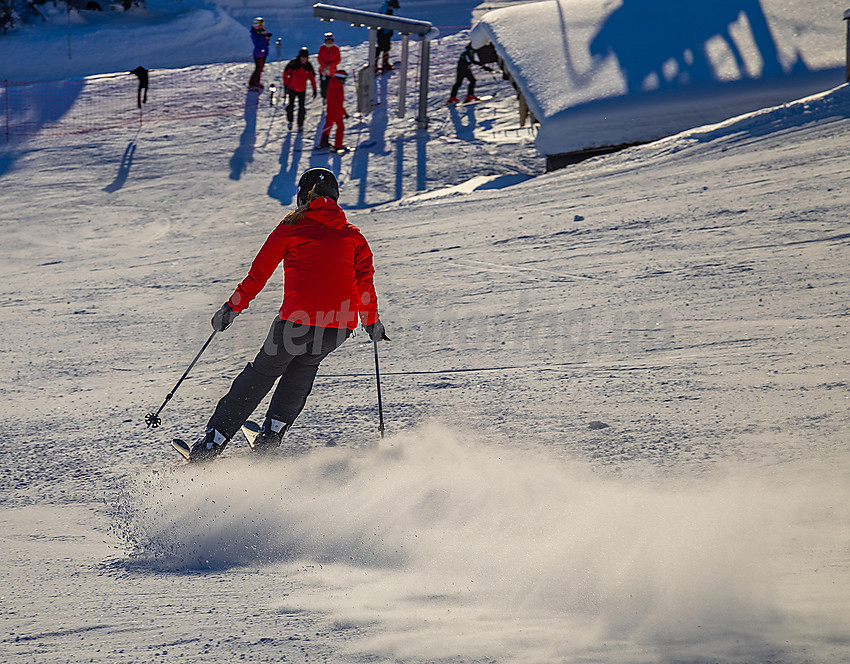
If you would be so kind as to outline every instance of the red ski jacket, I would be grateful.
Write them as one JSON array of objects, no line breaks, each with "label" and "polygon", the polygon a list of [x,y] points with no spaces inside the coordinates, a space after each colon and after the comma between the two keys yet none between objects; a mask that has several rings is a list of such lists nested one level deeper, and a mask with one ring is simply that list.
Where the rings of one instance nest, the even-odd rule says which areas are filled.
[{"label": "red ski jacket", "polygon": [[333,76],[337,68],[341,61],[341,53],[339,47],[335,44],[329,45],[323,44],[319,47],[318,54],[319,72],[326,76]]},{"label": "red ski jacket", "polygon": [[378,320],[377,298],[373,281],[374,271],[370,247],[359,229],[347,222],[344,211],[330,197],[321,197],[312,202],[305,216],[296,224],[279,224],[269,236],[255,258],[248,274],[238,286],[228,302],[235,312],[242,312],[263,288],[280,263],[284,262],[284,297],[279,313],[281,319],[315,326],[352,329],[357,327],[358,319],[368,325]]},{"label": "red ski jacket", "polygon": [[332,124],[343,119],[346,113],[344,106],[344,87],[342,82],[336,77],[332,77],[329,81],[326,100],[326,125]]},{"label": "red ski jacket", "polygon": [[297,57],[288,63],[285,68],[283,74],[283,82],[284,86],[298,92],[306,91],[308,81],[311,83],[313,91],[316,92],[316,82],[314,69],[309,62],[302,64]]}]

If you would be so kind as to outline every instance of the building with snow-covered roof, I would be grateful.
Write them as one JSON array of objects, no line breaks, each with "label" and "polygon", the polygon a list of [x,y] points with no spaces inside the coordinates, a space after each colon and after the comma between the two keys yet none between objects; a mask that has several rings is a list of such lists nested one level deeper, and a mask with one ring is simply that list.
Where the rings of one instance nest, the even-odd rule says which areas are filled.
[{"label": "building with snow-covered roof", "polygon": [[535,146],[547,159],[547,168],[556,168],[590,154],[608,151],[626,145],[654,140],[699,125],[721,121],[735,115],[786,102],[836,86],[844,81],[845,42],[843,14],[849,0],[811,0],[803,4],[795,0],[613,0],[545,0],[495,10],[482,15],[470,32],[475,49],[492,43],[505,73],[517,89],[521,112],[540,124]]}]

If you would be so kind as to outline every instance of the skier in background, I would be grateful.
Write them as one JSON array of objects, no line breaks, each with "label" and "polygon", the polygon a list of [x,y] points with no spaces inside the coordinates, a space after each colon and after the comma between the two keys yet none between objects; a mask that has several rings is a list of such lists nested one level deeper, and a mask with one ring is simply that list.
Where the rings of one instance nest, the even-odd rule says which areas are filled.
[{"label": "skier in background", "polygon": [[343,69],[338,69],[328,84],[325,120],[320,143],[317,148],[330,148],[330,134],[333,124],[337,125],[334,144],[334,150],[343,151],[347,150],[343,144],[344,128],[344,119],[347,115],[344,106],[344,83],[347,77],[347,72]]},{"label": "skier in background", "polygon": [[326,99],[328,85],[330,80],[334,75],[341,61],[341,55],[339,47],[335,45],[333,33],[327,31],[324,35],[324,43],[320,47],[318,53],[318,60],[320,80],[320,89],[322,98]]},{"label": "skier in background", "polygon": [[458,92],[464,78],[469,81],[467,95],[465,99],[466,103],[480,99],[474,93],[476,80],[472,73],[470,65],[473,64],[477,65],[488,71],[493,71],[478,60],[476,52],[472,47],[471,43],[468,43],[458,60],[457,69],[456,80],[452,88],[448,104],[455,104],[459,101],[457,97]]},{"label": "skier in background", "polygon": [[263,17],[256,17],[253,22],[250,33],[254,48],[253,53],[255,68],[250,78],[248,87],[250,91],[260,91],[263,87],[261,83],[261,77],[264,66],[269,50],[269,43],[272,33],[265,30],[264,21]]},{"label": "skier in background", "polygon": [[296,193],[297,208],[286,215],[268,237],[253,262],[247,276],[210,320],[214,329],[223,332],[260,292],[282,261],[284,270],[283,302],[264,343],[253,362],[248,363],[219,402],[209,421],[204,435],[191,446],[190,457],[192,462],[208,461],[220,454],[277,381],[261,430],[251,445],[255,453],[270,453],[278,447],[285,433],[303,409],[321,362],[347,339],[360,321],[373,341],[389,340],[380,321],[373,278],[374,272],[371,249],[362,233],[347,221],[345,214],[338,204],[339,184],[329,169],[311,168],[301,176]]},{"label": "skier in background", "polygon": [[317,89],[314,69],[309,60],[309,50],[305,47],[301,47],[297,57],[291,60],[285,67],[283,74],[283,83],[288,102],[286,108],[288,127],[291,131],[293,122],[295,101],[298,100],[299,106],[297,119],[298,131],[303,131],[303,126],[306,113],[305,102],[306,90],[308,81],[312,84],[313,99],[317,94]]},{"label": "skier in background", "polygon": [[[377,46],[375,58],[375,72],[386,72],[395,69],[389,61],[389,54],[391,47],[391,38],[393,34],[393,30],[379,28],[377,32]],[[392,16],[395,10],[400,8],[398,0],[384,0],[380,10],[380,13]],[[378,65],[382,55],[383,62],[382,67]]]}]

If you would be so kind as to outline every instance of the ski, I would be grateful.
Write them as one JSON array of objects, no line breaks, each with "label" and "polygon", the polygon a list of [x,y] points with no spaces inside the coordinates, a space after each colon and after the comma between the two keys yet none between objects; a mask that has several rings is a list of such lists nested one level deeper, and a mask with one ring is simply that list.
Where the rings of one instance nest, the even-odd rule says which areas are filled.
[{"label": "ski", "polygon": [[375,75],[383,75],[397,70],[401,64],[401,61],[393,62],[389,68],[380,67],[375,69]]},{"label": "ski", "polygon": [[482,102],[488,101],[493,99],[493,95],[486,95],[476,99],[469,101],[460,101],[453,105],[460,106],[464,106],[473,105]]},{"label": "ski", "polygon": [[191,461],[190,456],[190,447],[185,441],[176,438],[171,441],[172,446],[182,455],[185,460]]},{"label": "ski", "polygon": [[318,145],[313,148],[314,152],[325,153],[329,153],[344,154],[352,150],[347,146],[343,146],[339,148],[335,148],[327,146]]},{"label": "ski", "polygon": [[261,428],[257,423],[249,420],[244,423],[241,428],[241,432],[242,432],[252,450],[254,449],[254,441],[260,432]]},{"label": "ski", "polygon": [[[253,443],[260,431],[260,426],[256,423],[252,421],[246,421],[241,430],[252,450],[253,450]],[[191,462],[190,453],[190,445],[181,439],[175,437],[171,442],[173,448],[178,451],[185,460]]]}]

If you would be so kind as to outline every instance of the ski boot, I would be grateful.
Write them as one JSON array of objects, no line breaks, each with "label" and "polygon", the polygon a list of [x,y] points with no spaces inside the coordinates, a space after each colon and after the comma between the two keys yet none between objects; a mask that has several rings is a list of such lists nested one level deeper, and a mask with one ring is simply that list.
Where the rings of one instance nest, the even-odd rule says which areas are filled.
[{"label": "ski boot", "polygon": [[459,101],[459,99],[457,97],[451,96],[448,101],[447,103],[451,105],[457,104]]},{"label": "ski boot", "polygon": [[252,443],[251,447],[254,453],[265,455],[273,452],[280,444],[289,425],[285,422],[267,417],[260,431]]},{"label": "ski boot", "polygon": [[228,443],[229,439],[213,428],[208,428],[203,437],[193,444],[190,451],[190,460],[193,462],[203,462],[212,460],[222,452]]},{"label": "ski boot", "polygon": [[468,103],[474,101],[478,101],[480,98],[474,95],[470,94],[468,94],[465,99],[465,102]]}]

